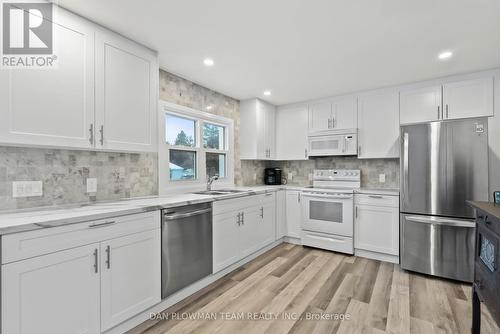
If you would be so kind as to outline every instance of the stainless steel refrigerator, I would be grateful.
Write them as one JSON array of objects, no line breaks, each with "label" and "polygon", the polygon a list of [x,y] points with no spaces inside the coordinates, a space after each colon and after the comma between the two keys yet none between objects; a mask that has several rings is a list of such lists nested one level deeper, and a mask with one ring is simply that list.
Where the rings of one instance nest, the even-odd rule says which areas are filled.
[{"label": "stainless steel refrigerator", "polygon": [[488,165],[487,118],[461,120],[436,122],[404,126],[401,127],[401,162],[400,231],[401,267],[412,271],[469,282],[473,279],[475,224],[473,220],[473,209],[466,204],[466,200],[488,201]]}]

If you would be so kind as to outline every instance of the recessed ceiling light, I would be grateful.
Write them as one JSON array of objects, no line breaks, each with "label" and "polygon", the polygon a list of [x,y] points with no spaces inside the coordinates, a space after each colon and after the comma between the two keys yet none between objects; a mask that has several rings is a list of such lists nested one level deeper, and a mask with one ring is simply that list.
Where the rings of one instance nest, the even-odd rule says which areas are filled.
[{"label": "recessed ceiling light", "polygon": [[205,58],[207,59],[204,59],[203,63],[205,64],[203,65],[209,66],[213,66],[214,64],[214,60],[210,58]]},{"label": "recessed ceiling light", "polygon": [[441,53],[438,56],[438,57],[440,60],[444,60],[449,58],[452,57],[453,53],[454,52],[449,51],[445,51]]},{"label": "recessed ceiling light", "polygon": [[268,90],[266,90],[266,92],[265,90],[263,94],[266,96],[270,96],[271,94],[272,93]]}]

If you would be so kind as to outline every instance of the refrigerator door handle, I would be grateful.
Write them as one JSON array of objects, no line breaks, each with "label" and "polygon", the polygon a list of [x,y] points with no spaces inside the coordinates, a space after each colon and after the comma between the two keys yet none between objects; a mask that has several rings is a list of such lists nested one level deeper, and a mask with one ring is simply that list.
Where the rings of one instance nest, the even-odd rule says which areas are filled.
[{"label": "refrigerator door handle", "polygon": [[402,194],[404,203],[406,204],[407,199],[409,191],[409,156],[408,152],[409,148],[409,135],[406,131],[403,135],[403,189],[404,187]]},{"label": "refrigerator door handle", "polygon": [[412,222],[426,224],[446,226],[459,227],[474,228],[476,225],[474,221],[461,220],[448,218],[427,217],[417,216],[407,216],[405,220]]}]

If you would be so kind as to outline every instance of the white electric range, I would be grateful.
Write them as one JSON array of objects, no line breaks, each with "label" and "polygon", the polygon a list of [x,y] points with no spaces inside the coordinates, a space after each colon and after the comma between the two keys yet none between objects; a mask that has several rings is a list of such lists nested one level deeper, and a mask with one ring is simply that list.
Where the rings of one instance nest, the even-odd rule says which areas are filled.
[{"label": "white electric range", "polygon": [[313,179],[313,188],[302,191],[301,195],[302,209],[302,233],[301,237],[303,245],[325,249],[350,254],[354,254],[353,240],[354,220],[353,216],[354,206],[354,190],[360,188],[360,170],[331,170],[314,170]]}]

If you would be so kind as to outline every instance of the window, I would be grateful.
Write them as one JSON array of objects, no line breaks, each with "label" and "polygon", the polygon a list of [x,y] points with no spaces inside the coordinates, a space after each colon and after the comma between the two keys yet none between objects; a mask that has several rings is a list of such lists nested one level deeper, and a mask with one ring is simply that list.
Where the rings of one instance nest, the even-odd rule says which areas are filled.
[{"label": "window", "polygon": [[165,115],[166,131],[166,143],[169,145],[181,146],[194,147],[196,138],[195,133],[196,124],[195,120],[190,119],[168,114]]},{"label": "window", "polygon": [[208,123],[204,123],[203,130],[203,144],[204,148],[214,149],[219,150],[224,150],[224,127],[217,125]]},{"label": "window", "polygon": [[226,158],[225,154],[213,153],[206,153],[206,172],[207,176],[212,176],[217,175],[221,178],[225,177],[225,162]]},{"label": "window", "polygon": [[232,150],[233,134],[233,120],[161,101],[164,121],[163,133],[160,137],[159,156],[160,176],[160,194],[164,194],[179,188],[185,189],[187,188],[199,190],[201,185],[205,185],[207,177],[218,175],[219,179],[216,184],[223,186],[229,186],[234,185],[234,159]]},{"label": "window", "polygon": [[177,150],[171,149],[169,152],[169,160],[170,180],[191,180],[196,178],[196,152]]}]

